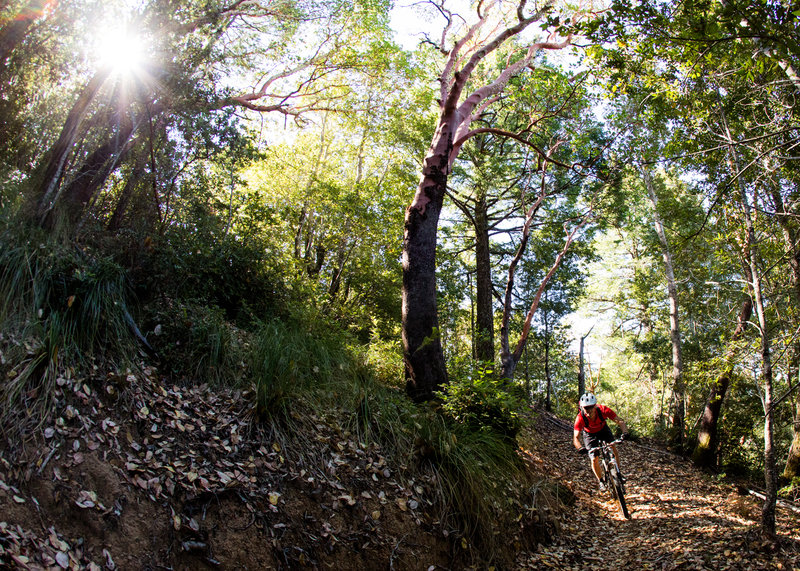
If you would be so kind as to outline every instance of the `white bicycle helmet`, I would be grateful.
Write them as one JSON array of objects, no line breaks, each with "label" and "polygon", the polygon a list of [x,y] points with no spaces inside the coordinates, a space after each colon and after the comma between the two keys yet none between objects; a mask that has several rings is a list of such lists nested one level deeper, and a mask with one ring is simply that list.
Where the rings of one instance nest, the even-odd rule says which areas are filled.
[{"label": "white bicycle helmet", "polygon": [[597,404],[597,399],[593,393],[587,392],[580,397],[580,406],[583,407],[589,406],[593,406]]}]

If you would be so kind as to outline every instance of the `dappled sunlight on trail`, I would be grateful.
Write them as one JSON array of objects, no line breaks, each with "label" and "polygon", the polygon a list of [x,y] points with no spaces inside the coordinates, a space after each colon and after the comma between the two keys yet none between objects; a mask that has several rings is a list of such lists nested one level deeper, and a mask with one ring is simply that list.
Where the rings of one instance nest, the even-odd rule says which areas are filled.
[{"label": "dappled sunlight on trail", "polygon": [[800,569],[800,516],[786,509],[778,508],[778,532],[783,544],[778,548],[774,543],[763,540],[758,532],[761,504],[757,498],[740,495],[733,486],[718,482],[697,470],[686,460],[652,446],[627,442],[619,446],[621,468],[626,476],[626,501],[633,519],[625,520],[610,493],[599,491],[586,458],[576,454],[571,444],[572,426],[542,412],[534,432],[522,436],[522,445],[530,450],[535,465],[547,467],[543,473],[559,480],[574,494],[574,504],[566,507],[561,520],[561,534],[552,545],[540,545],[536,552],[520,553],[517,561],[518,569],[598,569],[703,570]]}]

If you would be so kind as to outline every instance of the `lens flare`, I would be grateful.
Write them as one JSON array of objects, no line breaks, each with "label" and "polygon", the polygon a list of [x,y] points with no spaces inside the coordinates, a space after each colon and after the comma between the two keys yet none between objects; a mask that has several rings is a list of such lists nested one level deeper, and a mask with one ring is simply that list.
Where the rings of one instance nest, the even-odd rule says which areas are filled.
[{"label": "lens flare", "polygon": [[99,43],[100,56],[102,64],[111,68],[112,72],[121,75],[129,75],[136,74],[141,68],[145,60],[145,47],[141,38],[127,30],[107,30],[101,37]]}]

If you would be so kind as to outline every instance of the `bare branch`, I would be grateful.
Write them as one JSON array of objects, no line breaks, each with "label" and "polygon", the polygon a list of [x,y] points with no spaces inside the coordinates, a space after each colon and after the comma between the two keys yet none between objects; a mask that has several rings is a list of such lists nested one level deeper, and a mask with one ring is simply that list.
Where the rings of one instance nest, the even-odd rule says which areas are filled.
[{"label": "bare branch", "polygon": [[491,133],[513,139],[535,150],[545,161],[562,167],[571,170],[579,172],[576,168],[578,164],[569,165],[553,158],[539,148],[533,143],[518,134],[500,129],[488,127],[483,127],[469,131],[454,143],[454,146],[462,146],[465,141],[474,136],[484,133]]},{"label": "bare branch", "polygon": [[527,315],[519,341],[513,355],[514,361],[519,361],[525,346],[530,329],[533,316],[538,308],[541,296],[555,272],[556,272],[579,230],[580,230],[593,219],[592,214],[587,214],[581,221],[569,234],[562,249],[557,256],[556,259],[540,285],[534,297]]}]

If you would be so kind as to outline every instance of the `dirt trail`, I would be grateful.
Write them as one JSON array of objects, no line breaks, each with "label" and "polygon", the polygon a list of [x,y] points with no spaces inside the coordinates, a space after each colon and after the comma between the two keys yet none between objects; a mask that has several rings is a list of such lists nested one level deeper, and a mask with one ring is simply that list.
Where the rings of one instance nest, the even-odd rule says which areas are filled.
[{"label": "dirt trail", "polygon": [[594,568],[672,570],[681,569],[704,570],[800,569],[800,515],[784,507],[778,507],[778,531],[782,545],[762,540],[758,531],[761,501],[752,496],[739,494],[733,486],[719,482],[697,470],[687,461],[672,454],[639,444],[626,442],[620,445],[621,465],[627,479],[626,496],[632,520],[625,520],[609,492],[599,492],[587,460],[577,454],[571,444],[572,428],[542,412],[534,429],[539,435],[523,438],[535,462],[574,493],[576,502],[562,515],[560,536],[553,545],[541,546],[537,552],[520,554],[518,568],[590,569]]}]

